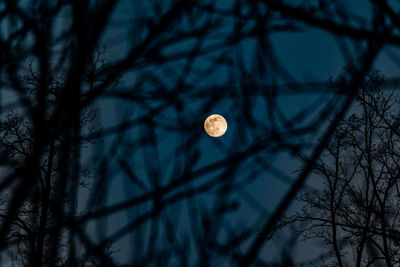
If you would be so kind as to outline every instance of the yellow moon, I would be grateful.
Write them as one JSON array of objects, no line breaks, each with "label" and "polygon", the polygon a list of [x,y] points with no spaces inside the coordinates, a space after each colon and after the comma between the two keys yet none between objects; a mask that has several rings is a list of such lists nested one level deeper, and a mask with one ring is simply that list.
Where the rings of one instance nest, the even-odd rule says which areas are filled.
[{"label": "yellow moon", "polygon": [[227,122],[224,117],[218,114],[213,114],[209,116],[208,116],[204,122],[204,128],[207,134],[212,137],[219,137],[223,135],[226,132],[227,128]]}]

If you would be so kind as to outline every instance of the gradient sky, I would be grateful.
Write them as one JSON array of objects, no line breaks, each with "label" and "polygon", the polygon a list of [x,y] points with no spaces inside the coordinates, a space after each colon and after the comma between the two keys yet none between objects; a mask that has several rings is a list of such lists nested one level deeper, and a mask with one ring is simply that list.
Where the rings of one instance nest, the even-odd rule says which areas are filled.
[{"label": "gradient sky", "polygon": [[[324,82],[329,78],[339,75],[348,59],[343,53],[334,36],[320,30],[304,26],[304,31],[297,33],[281,33],[272,35],[271,40],[276,56],[296,81]],[[234,121],[232,115],[236,112],[234,102],[227,100],[222,104],[214,109],[208,114],[196,113],[196,104],[194,103],[184,109],[182,116],[192,116],[194,121],[198,121],[198,136],[201,140],[198,147],[202,157],[196,166],[201,167],[213,162],[226,156],[225,147],[233,152],[241,150],[240,144],[234,143],[234,134],[247,126],[242,123]],[[146,9],[146,2],[133,4],[128,0],[123,0],[114,13],[113,22],[104,38],[107,51],[107,59],[111,61],[123,57],[130,40],[135,38],[123,24],[134,19],[135,15]],[[247,193],[264,205],[269,211],[273,211],[288,188],[287,184],[266,173],[257,183],[252,184],[246,189]],[[102,125],[106,127],[118,124],[123,118],[136,116],[141,113],[128,103],[106,100],[99,103]],[[279,104],[287,116],[297,113],[300,109],[309,106],[320,94],[299,94],[282,96],[279,100]],[[202,122],[210,113],[218,113],[224,116],[228,122],[228,131],[223,137],[216,139],[208,137],[203,131]],[[159,142],[159,150],[166,175],[170,172],[168,161],[173,155],[177,136],[159,133],[164,137]],[[398,67],[389,54],[394,53],[389,46],[379,56],[374,66],[382,71],[387,77],[398,77]],[[115,176],[112,181],[108,200],[109,204],[121,201],[129,197],[130,185],[122,181],[121,176]],[[284,152],[269,163],[294,178],[294,172],[299,166],[299,161]],[[258,219],[255,211],[244,205],[231,217],[233,225],[246,224]],[[360,16],[369,17],[371,13],[371,7],[367,6],[363,0],[352,1],[342,1],[350,11]],[[145,177],[143,155],[135,153],[133,159],[130,163],[137,171],[139,176]],[[110,230],[117,229],[127,221],[125,213],[119,213],[109,221]],[[256,53],[253,45],[249,42],[242,45],[242,52],[250,64]],[[223,84],[226,76],[222,70],[213,77],[209,77],[204,84]],[[181,230],[187,227],[188,220],[182,212],[177,208],[176,217]],[[275,257],[279,250],[272,244],[265,246],[263,253],[268,258]],[[125,239],[119,243],[121,259],[128,257],[130,249],[124,245]],[[305,258],[315,255],[308,253],[308,246],[299,246],[298,258]],[[263,113],[264,107],[262,102],[255,100],[254,114]],[[122,77],[122,83],[129,84],[132,79],[136,79],[135,74]],[[134,128],[127,133],[134,137],[141,135],[140,128]],[[231,2],[227,0],[217,2],[221,8],[229,8]],[[106,146],[113,142],[115,137],[109,137],[105,142]],[[171,114],[167,112],[162,117],[167,121]],[[205,205],[213,200],[203,197]],[[181,45],[191,47],[192,43],[185,43]],[[313,179],[308,183],[319,183]],[[226,20],[227,25],[233,22]],[[309,140],[315,140],[313,136]],[[198,62],[199,66],[204,63]],[[264,120],[261,115],[259,119]],[[350,47],[350,51],[355,48]],[[284,84],[284,80],[279,83]]]},{"label": "gradient sky", "polygon": [[[241,115],[234,98],[230,96],[230,90],[225,90],[226,98],[207,112],[202,111],[207,99],[199,99],[184,103],[182,111],[178,114],[174,107],[167,108],[157,118],[156,123],[167,126],[170,120],[186,122],[190,121],[194,128],[182,123],[182,135],[175,132],[161,129],[157,131],[157,148],[160,161],[148,161],[151,151],[136,147],[128,142],[117,151],[117,156],[105,164],[110,167],[104,194],[104,206],[121,202],[138,194],[138,190],[126,177],[117,161],[120,158],[128,158],[130,166],[141,180],[148,182],[148,169],[156,165],[161,166],[163,182],[166,183],[173,175],[173,165],[176,155],[176,147],[180,140],[188,138],[199,141],[193,145],[193,149],[198,151],[199,159],[194,168],[196,170],[213,163],[239,151],[256,141],[258,135],[262,134],[262,127],[252,127],[249,121],[236,119]],[[290,118],[304,108],[315,107],[315,114],[322,107],[315,100],[329,98],[328,94],[319,92],[293,93],[284,84],[314,82],[322,84],[330,78],[334,78],[341,74],[346,63],[351,62],[353,56],[358,48],[345,39],[339,39],[325,31],[302,24],[298,32],[275,33],[270,35],[270,46],[268,52],[273,54],[287,73],[288,78],[274,81],[278,85],[281,96],[277,98],[277,104],[286,117]],[[288,176],[288,180],[284,181],[266,173],[257,174],[257,179],[240,192],[240,196],[233,196],[231,200],[253,199],[268,212],[261,214],[243,200],[237,211],[225,217],[230,227],[238,227],[265,222],[271,212],[273,212],[295,178],[300,165],[299,160],[286,152],[280,152],[272,157],[267,153],[260,153],[268,163]],[[105,59],[111,62],[124,58],[132,43],[143,37],[130,30],[132,25],[141,26],[137,19],[149,13],[149,1],[121,0],[114,12],[110,23],[100,43],[106,48]],[[140,117],[145,112],[130,102],[104,97],[96,102],[99,109],[98,116],[93,123],[94,127],[107,129],[125,121]],[[99,241],[111,234],[149,208],[144,206],[134,208],[113,214],[106,219],[99,220],[99,226],[92,223],[88,224],[87,230],[95,241]],[[89,167],[94,172],[101,167],[100,156],[109,154],[113,145],[121,140],[119,135],[109,135],[102,142],[84,149],[82,160],[84,165]],[[388,78],[399,78],[400,52],[389,46],[384,48],[373,65]],[[236,49],[226,48],[228,54],[243,55],[245,68],[251,74],[258,75],[258,69],[254,68],[256,59],[263,62],[268,60],[261,58],[253,40],[245,40]],[[228,129],[225,135],[220,138],[211,138],[203,131],[203,120],[212,113],[222,114],[228,122]],[[225,67],[221,67],[209,76],[197,82],[197,86],[221,86],[234,88],[237,84],[232,83],[232,75],[240,81],[239,73],[231,73]],[[174,223],[183,237],[189,231],[190,213],[179,203],[169,208],[169,213],[174,219]],[[371,17],[372,9],[365,0],[339,0],[349,13],[367,20]],[[269,242],[263,249],[261,253],[266,260],[276,259],[286,245],[285,233],[276,237],[276,242]],[[128,246],[130,235],[126,236],[115,243],[114,249],[121,263],[132,260],[135,252],[139,249]],[[180,59],[168,65],[169,69],[163,70],[152,67],[153,74],[175,81],[185,63]],[[252,99],[252,114],[260,124],[266,121],[266,112],[268,108],[260,96]],[[299,243],[294,255],[296,259],[303,260],[314,257],[316,247],[308,243]],[[119,86],[129,88],[139,78],[140,72],[131,71],[122,76]],[[191,49],[196,43],[189,41],[185,41],[169,46],[162,52],[169,53],[179,50]],[[133,127],[125,133],[125,140],[135,140],[147,134],[142,127]],[[89,192],[84,188],[81,192],[78,207],[80,211],[86,211]],[[215,193],[198,196],[202,206],[209,207],[214,203]],[[203,59],[197,59],[191,73],[197,74],[211,63]],[[233,0],[215,0],[217,7],[221,9],[231,9]],[[225,37],[222,30],[205,40],[202,45],[212,44],[218,38]],[[241,173],[253,173],[254,164],[249,160],[241,166]],[[210,179],[218,175],[221,171],[217,171],[200,177],[194,184]],[[70,22],[69,14],[63,14],[54,29]],[[12,102],[17,98],[7,92],[2,92],[2,102]],[[222,23],[229,33],[234,23],[233,19],[227,17]],[[306,184],[311,187],[320,187],[319,178],[314,176]],[[292,4],[318,2],[316,1],[293,0],[285,2]],[[309,142],[316,143],[319,133],[307,137]],[[400,1],[389,1],[396,9],[400,11]],[[138,230],[145,234],[149,232],[147,223]],[[0,28],[4,35],[7,30],[8,25],[2,24]],[[193,82],[195,75],[188,74],[187,80]],[[172,1],[161,1],[166,9]],[[295,203],[291,206],[291,211],[298,209],[299,205]],[[158,106],[157,100],[149,105]],[[267,73],[275,70],[267,69]],[[185,205],[191,205],[189,200]]]}]

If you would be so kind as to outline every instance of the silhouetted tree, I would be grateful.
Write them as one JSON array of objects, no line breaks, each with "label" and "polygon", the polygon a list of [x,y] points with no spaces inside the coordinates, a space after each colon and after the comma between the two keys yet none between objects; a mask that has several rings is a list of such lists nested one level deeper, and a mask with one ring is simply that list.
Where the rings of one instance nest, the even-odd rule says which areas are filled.
[{"label": "silhouetted tree", "polygon": [[[381,90],[384,79],[381,73],[377,72],[367,76],[362,84],[353,109],[353,114],[343,119],[335,130],[333,138],[325,148],[325,152],[315,165],[313,171],[322,182],[321,189],[309,192],[301,192],[297,198],[304,205],[301,210],[283,220],[283,224],[290,223],[298,223],[297,230],[299,235],[305,240],[314,239],[326,245],[327,254],[323,257],[331,266],[395,266],[399,264],[400,256],[400,215],[398,207],[400,202],[400,193],[399,189],[400,181],[400,146],[399,123],[400,98],[396,89],[390,92]],[[347,82],[346,78],[341,77],[334,81],[330,81],[330,86],[346,91]]]},{"label": "silhouetted tree", "polygon": [[[54,111],[58,110],[64,100],[59,96],[65,85],[63,78],[59,76],[53,76],[48,72],[48,85],[47,92],[48,102],[47,113],[43,114],[43,118],[48,128],[48,137],[43,145],[40,157],[35,161],[34,172],[30,173],[32,196],[24,200],[13,218],[6,217],[10,207],[9,203],[13,197],[9,192],[1,199],[0,212],[0,221],[10,222],[10,229],[5,238],[7,244],[7,249],[14,264],[28,266],[50,266],[48,257],[50,249],[49,242],[55,222],[55,212],[52,203],[57,193],[55,179],[60,173],[66,173],[65,179],[69,180],[68,188],[66,188],[63,203],[67,206],[72,207],[76,206],[76,193],[80,187],[87,187],[91,184],[89,170],[82,167],[79,168],[79,172],[72,171],[79,162],[72,160],[65,166],[60,166],[60,147],[63,141],[63,128],[54,117]],[[4,171],[6,175],[32,155],[35,141],[35,135],[31,118],[24,115],[22,111],[15,110],[4,114],[0,121],[0,153],[5,159],[7,164]],[[38,94],[40,83],[40,74],[34,70],[33,62],[30,61],[18,79],[28,96]],[[90,125],[96,115],[96,108],[90,106],[81,110],[79,126],[85,136],[82,141],[90,143],[92,139],[98,137],[92,134],[94,130]],[[104,48],[99,48],[93,63],[93,67],[84,78],[91,84],[97,82],[97,74],[106,64],[104,57]],[[68,251],[71,236],[63,236],[57,245],[59,250]],[[68,264],[68,256],[64,252],[55,259],[55,266],[63,266]],[[77,215],[74,209],[67,209],[64,216],[73,216]],[[85,261],[82,253],[77,259],[84,265]],[[87,257],[86,262],[96,261],[92,258]]]}]

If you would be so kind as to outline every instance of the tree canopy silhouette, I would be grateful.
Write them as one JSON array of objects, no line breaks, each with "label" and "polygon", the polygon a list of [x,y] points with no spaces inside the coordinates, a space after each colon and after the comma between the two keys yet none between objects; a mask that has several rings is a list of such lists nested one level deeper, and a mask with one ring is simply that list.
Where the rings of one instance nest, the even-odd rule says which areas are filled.
[{"label": "tree canopy silhouette", "polygon": [[[302,209],[282,220],[282,225],[290,224],[297,225],[296,230],[303,240],[313,239],[328,245],[322,252],[320,263],[335,266],[396,266],[399,262],[399,237],[400,226],[398,205],[400,200],[399,181],[400,156],[399,152],[400,137],[398,128],[400,120],[399,114],[400,100],[397,90],[387,91],[382,91],[381,87],[384,80],[382,73],[376,72],[367,76],[361,85],[359,93],[356,97],[353,114],[343,119],[335,130],[332,140],[325,146],[325,151],[314,167],[313,171],[321,180],[323,184],[320,189],[308,192],[301,192],[297,198],[303,205]],[[331,86],[339,87],[346,83],[345,77],[341,77],[336,80],[330,82]]]}]

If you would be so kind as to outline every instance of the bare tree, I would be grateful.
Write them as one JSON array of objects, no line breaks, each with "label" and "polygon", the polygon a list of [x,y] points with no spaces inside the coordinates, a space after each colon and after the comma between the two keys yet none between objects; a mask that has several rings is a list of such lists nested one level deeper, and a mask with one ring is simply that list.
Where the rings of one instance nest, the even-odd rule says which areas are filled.
[{"label": "bare tree", "polygon": [[[63,203],[70,207],[76,206],[76,193],[80,187],[88,187],[91,183],[91,176],[89,170],[80,166],[78,174],[72,170],[80,163],[72,160],[65,166],[60,166],[60,146],[63,141],[63,129],[52,115],[62,104],[61,92],[66,84],[62,77],[48,75],[48,114],[43,114],[49,132],[40,157],[36,160],[35,172],[30,174],[30,179],[34,180],[31,186],[32,196],[22,202],[14,218],[7,218],[6,214],[9,212],[11,199],[10,192],[2,200],[0,220],[4,222],[9,221],[11,225],[10,231],[5,238],[8,244],[7,249],[14,264],[28,266],[50,266],[48,257],[50,249],[49,242],[55,222],[55,211],[52,204],[57,194],[55,179],[62,172],[67,174],[65,178],[70,181],[64,197]],[[15,110],[4,114],[0,122],[0,152],[6,159],[9,165],[4,171],[9,172],[32,155],[35,138],[32,120],[23,114],[21,110]],[[21,88],[30,95],[35,95],[40,89],[40,75],[35,69],[31,60],[18,78],[20,83],[25,87]],[[94,130],[90,125],[96,115],[96,108],[89,106],[81,110],[79,126],[85,137],[82,141],[90,143],[92,139],[98,137],[92,134]],[[104,57],[104,48],[99,48],[93,63],[93,67],[84,78],[92,85],[97,82],[97,75],[106,64]],[[68,263],[68,255],[64,251],[55,262],[58,267]],[[64,237],[57,245],[59,250],[66,251],[71,237]],[[78,215],[73,207],[65,211],[65,216],[73,216]],[[87,261],[94,260],[89,257]]]},{"label": "bare tree", "polygon": [[[303,224],[297,227],[298,234],[305,240],[314,239],[326,244],[327,255],[325,259],[333,266],[396,266],[399,262],[399,236],[400,226],[398,205],[400,200],[399,187],[400,179],[399,172],[400,156],[399,152],[400,138],[398,134],[400,99],[396,91],[387,92],[380,90],[384,79],[380,73],[376,72],[368,76],[362,84],[356,102],[353,114],[342,120],[337,128],[331,141],[326,147],[326,151],[318,161],[314,168],[314,172],[321,180],[323,184],[321,189],[310,192],[301,192],[297,199],[303,203],[304,207],[293,215],[285,218],[282,224]],[[345,89],[347,81],[343,76],[330,82],[330,86]]]}]

